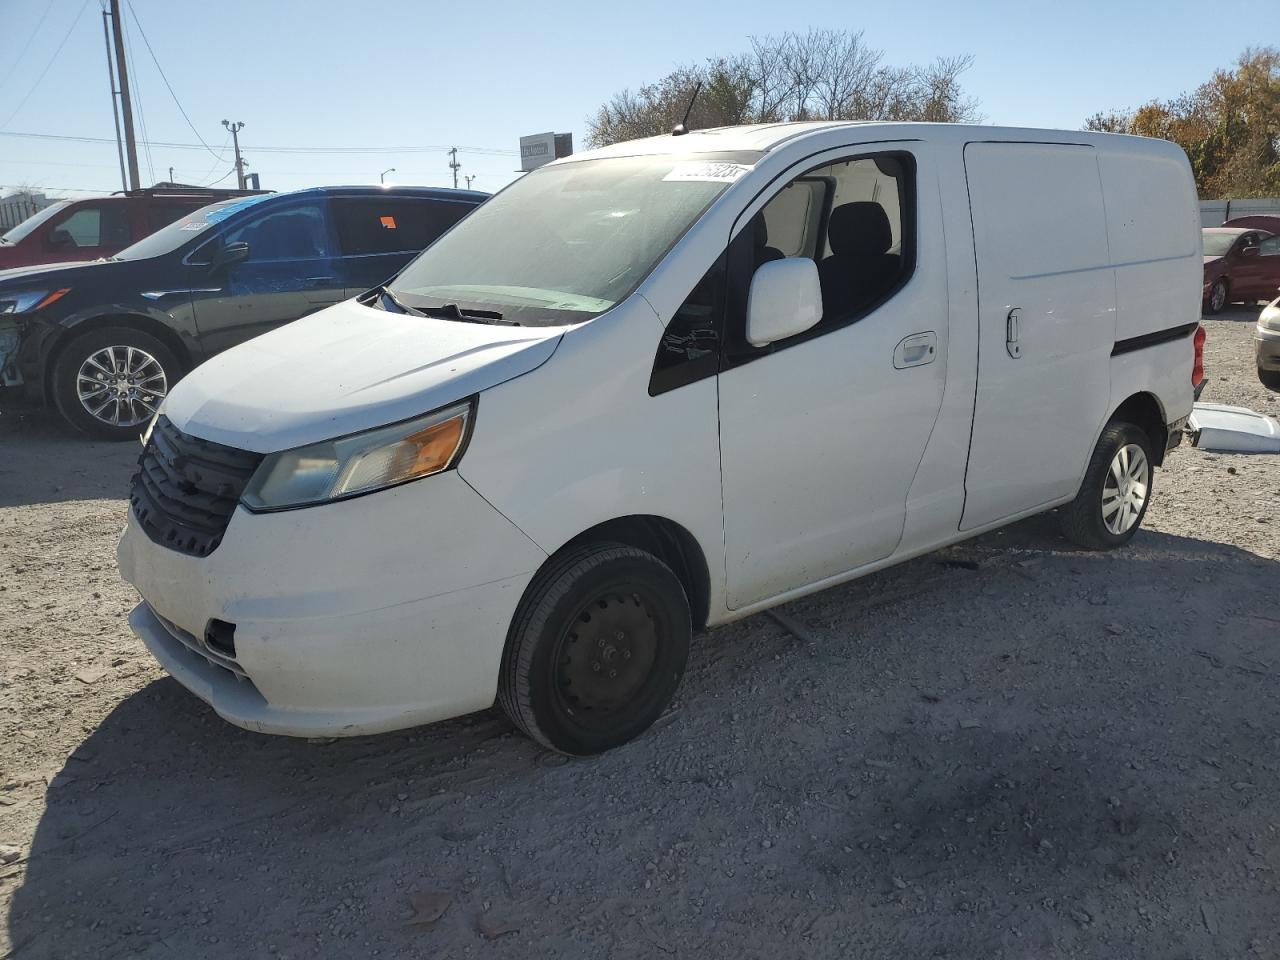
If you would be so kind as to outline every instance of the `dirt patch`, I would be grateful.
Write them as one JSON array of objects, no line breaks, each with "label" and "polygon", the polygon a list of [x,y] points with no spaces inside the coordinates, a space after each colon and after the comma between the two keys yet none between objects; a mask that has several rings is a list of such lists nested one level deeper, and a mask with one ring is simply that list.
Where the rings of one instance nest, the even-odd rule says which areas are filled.
[{"label": "dirt patch", "polygon": [[[673,712],[639,742],[593,761],[569,762],[536,749],[495,712],[401,734],[321,744],[257,736],[227,726],[156,667],[123,621],[136,598],[115,571],[114,549],[136,447],[88,444],[62,434],[54,420],[0,413],[0,845],[0,958],[461,956],[758,957],[1280,957],[1280,839],[1274,798],[1280,794],[1280,459],[1175,451],[1159,475],[1146,529],[1119,554],[1080,554],[1057,537],[1052,517],[1040,518],[785,607],[811,640],[802,641],[765,614],[700,637]],[[1248,317],[1209,321],[1207,399],[1280,413],[1254,375]]]}]

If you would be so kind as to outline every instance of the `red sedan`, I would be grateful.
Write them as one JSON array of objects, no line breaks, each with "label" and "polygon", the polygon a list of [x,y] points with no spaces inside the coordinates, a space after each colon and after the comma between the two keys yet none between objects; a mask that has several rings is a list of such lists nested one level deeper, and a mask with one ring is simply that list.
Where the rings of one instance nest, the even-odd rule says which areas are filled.
[{"label": "red sedan", "polygon": [[1204,277],[1203,293],[1207,310],[1212,313],[1220,311],[1230,302],[1253,302],[1273,299],[1280,288],[1280,236],[1261,229],[1223,226],[1203,229]]}]

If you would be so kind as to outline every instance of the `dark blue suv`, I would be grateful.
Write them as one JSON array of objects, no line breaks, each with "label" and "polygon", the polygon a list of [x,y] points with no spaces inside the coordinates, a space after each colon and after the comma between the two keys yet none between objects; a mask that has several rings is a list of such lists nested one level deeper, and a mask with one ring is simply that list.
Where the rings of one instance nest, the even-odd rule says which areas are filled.
[{"label": "dark blue suv", "polygon": [[328,187],[231,199],[200,208],[106,260],[0,271],[0,386],[23,388],[34,400],[55,404],[69,423],[103,440],[137,437],[172,384],[200,361],[237,343],[383,283],[488,196],[474,191],[400,187]]}]

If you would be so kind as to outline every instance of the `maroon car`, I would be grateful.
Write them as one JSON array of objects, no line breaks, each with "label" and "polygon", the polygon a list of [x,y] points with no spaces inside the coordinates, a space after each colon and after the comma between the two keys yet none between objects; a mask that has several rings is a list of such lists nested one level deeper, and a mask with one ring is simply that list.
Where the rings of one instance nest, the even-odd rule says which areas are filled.
[{"label": "maroon car", "polygon": [[0,235],[0,270],[44,264],[90,260],[111,256],[179,218],[217,201],[262,192],[190,187],[154,188],[102,197],[58,201]]},{"label": "maroon car", "polygon": [[1205,305],[1210,313],[1220,312],[1229,302],[1253,302],[1273,299],[1280,288],[1280,237],[1260,228],[1225,227],[1203,228],[1204,277],[1203,292]]}]

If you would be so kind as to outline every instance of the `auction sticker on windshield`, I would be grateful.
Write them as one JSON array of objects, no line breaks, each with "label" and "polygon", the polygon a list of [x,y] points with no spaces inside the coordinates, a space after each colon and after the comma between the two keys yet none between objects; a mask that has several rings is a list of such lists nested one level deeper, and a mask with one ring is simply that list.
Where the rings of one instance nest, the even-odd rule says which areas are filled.
[{"label": "auction sticker on windshield", "polygon": [[735,181],[753,168],[749,165],[721,162],[681,162],[676,164],[669,174],[663,177],[663,181],[706,182],[717,182],[730,183]]}]

